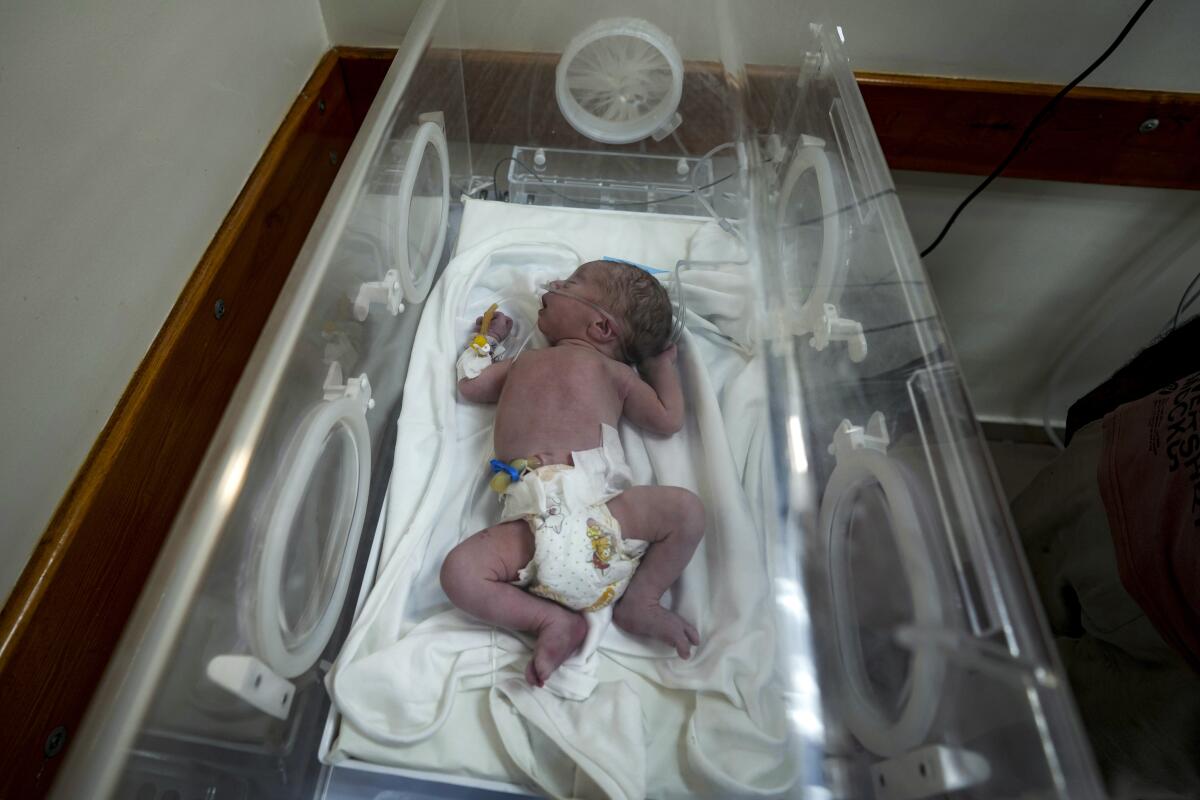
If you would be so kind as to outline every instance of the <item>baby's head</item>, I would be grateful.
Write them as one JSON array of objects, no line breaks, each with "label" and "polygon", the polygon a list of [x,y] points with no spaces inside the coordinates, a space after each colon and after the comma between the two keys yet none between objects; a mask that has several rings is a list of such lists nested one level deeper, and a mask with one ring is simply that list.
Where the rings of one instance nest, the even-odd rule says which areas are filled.
[{"label": "baby's head", "polygon": [[628,264],[601,260],[584,263],[566,280],[552,282],[539,310],[538,327],[552,343],[565,338],[583,338],[600,347],[612,347],[617,357],[634,364],[663,351],[669,344],[672,328],[672,307],[667,291],[656,278],[644,270]]}]

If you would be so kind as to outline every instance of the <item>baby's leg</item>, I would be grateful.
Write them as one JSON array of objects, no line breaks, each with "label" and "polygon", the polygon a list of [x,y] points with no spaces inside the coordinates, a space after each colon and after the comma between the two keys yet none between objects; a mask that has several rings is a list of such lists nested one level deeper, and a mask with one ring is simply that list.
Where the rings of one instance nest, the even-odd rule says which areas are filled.
[{"label": "baby's leg", "polygon": [[581,645],[587,634],[587,624],[581,615],[555,603],[534,596],[511,584],[534,555],[534,539],[527,523],[518,520],[497,525],[479,532],[460,543],[450,552],[442,566],[440,576],[442,587],[454,605],[480,619],[512,630],[530,632],[537,636],[534,654],[525,672],[530,685],[542,686],[551,673]]},{"label": "baby's leg", "polygon": [[625,593],[614,609],[614,623],[632,633],[657,638],[673,646],[682,658],[690,657],[691,645],[699,645],[699,635],[695,628],[677,615],[661,606],[660,600],[665,591],[677,580],[689,562],[703,534],[705,521],[703,504],[694,493],[678,487],[644,486],[629,489],[608,502],[608,508],[620,524],[622,537],[647,541],[651,543]]}]

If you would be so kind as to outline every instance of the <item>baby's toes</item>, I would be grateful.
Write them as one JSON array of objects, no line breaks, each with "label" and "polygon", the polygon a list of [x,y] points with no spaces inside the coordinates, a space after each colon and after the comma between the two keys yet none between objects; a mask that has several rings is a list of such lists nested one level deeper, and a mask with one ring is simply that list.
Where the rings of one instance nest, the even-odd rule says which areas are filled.
[{"label": "baby's toes", "polygon": [[543,683],[538,675],[535,665],[535,658],[531,657],[525,671],[525,676],[529,685],[535,687],[541,687]]},{"label": "baby's toes", "polygon": [[677,653],[681,659],[686,660],[690,659],[691,647],[687,640],[681,637],[675,642],[675,646]]}]

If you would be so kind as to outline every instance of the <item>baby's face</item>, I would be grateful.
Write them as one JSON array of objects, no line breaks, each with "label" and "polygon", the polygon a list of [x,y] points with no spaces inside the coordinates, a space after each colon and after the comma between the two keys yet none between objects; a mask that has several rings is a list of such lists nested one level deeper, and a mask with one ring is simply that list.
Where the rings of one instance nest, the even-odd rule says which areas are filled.
[{"label": "baby's face", "polygon": [[542,298],[542,306],[538,313],[538,328],[552,344],[562,338],[579,338],[584,336],[589,325],[604,318],[603,314],[589,303],[604,307],[603,291],[591,271],[596,268],[585,265],[577,270],[565,280],[550,282],[549,289],[558,291],[547,291]]}]

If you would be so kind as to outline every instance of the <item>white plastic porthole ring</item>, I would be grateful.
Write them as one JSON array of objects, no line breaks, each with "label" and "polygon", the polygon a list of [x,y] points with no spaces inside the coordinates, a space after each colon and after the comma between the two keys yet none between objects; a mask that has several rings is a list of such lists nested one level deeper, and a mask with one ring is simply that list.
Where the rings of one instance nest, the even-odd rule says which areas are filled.
[{"label": "white plastic porthole ring", "polygon": [[841,662],[841,696],[846,725],[867,750],[884,757],[893,757],[914,749],[927,739],[937,713],[946,664],[941,654],[928,648],[914,649],[908,677],[909,690],[897,716],[889,713],[875,701],[863,663],[853,617],[849,555],[849,524],[853,496],[865,486],[878,483],[884,494],[904,576],[910,590],[916,627],[938,629],[943,626],[941,596],[910,489],[900,467],[886,455],[875,450],[864,448],[838,454],[838,463],[827,486],[821,503],[820,527],[827,540],[837,644]]},{"label": "white plastic porthole ring", "polygon": [[[450,192],[448,148],[443,128],[434,121],[427,121],[417,127],[412,140],[398,192],[397,218],[393,224],[395,248],[394,254],[405,299],[412,303],[423,301],[430,290],[445,242],[449,215]],[[432,146],[438,159],[441,173],[441,205],[437,236],[427,264],[419,265],[409,264],[409,215],[416,182],[427,146]],[[418,275],[414,271],[423,267]]]},{"label": "white plastic porthole ring", "polygon": [[814,172],[821,204],[822,240],[818,269],[811,293],[802,306],[798,316],[808,330],[814,330],[817,320],[821,320],[825,304],[830,301],[835,271],[839,263],[842,243],[841,216],[838,212],[837,195],[831,165],[823,146],[814,142],[799,146],[790,163],[780,188],[777,216],[777,227],[782,232],[787,224],[786,215],[789,202],[801,175],[810,169]]},{"label": "white plastic porthole ring", "polygon": [[[365,516],[371,464],[370,441],[362,398],[348,396],[319,404],[299,427],[299,443],[289,452],[287,473],[269,519],[260,563],[254,619],[257,655],[280,676],[290,678],[300,675],[315,663],[328,642],[341,611]],[[319,619],[301,641],[290,648],[284,638],[284,617],[281,601],[284,562],[295,520],[311,475],[320,457],[327,437],[340,427],[349,434],[357,457],[357,486],[342,487],[343,491],[354,491],[354,506],[333,589]]]},{"label": "white plastic porthole ring", "polygon": [[[684,71],[682,59],[671,38],[651,23],[638,18],[615,18],[597,22],[579,33],[568,44],[556,69],[556,96],[559,107],[567,121],[580,133],[598,142],[609,144],[624,144],[642,140],[669,125],[681,100]],[[656,89],[665,91],[652,107],[634,116],[622,115],[621,111],[630,105],[622,93],[623,84],[640,82],[644,88],[650,74],[665,67],[670,71],[669,83]],[[617,51],[594,48],[581,60],[581,53],[590,46],[613,37],[624,37],[638,40],[648,46],[635,58],[621,58]],[[580,79],[588,81],[590,90],[598,94],[598,100],[609,94],[605,108],[612,111],[605,117],[582,105],[574,92]]]}]

